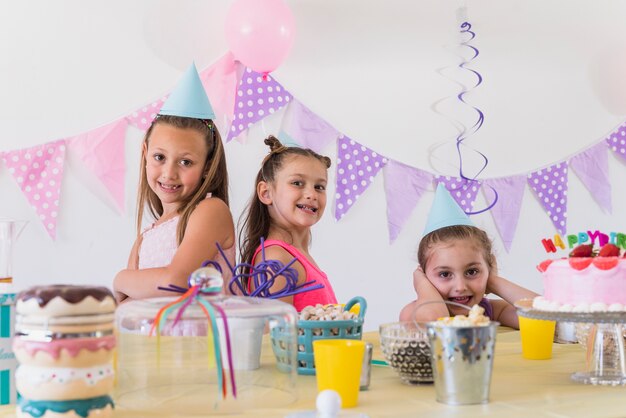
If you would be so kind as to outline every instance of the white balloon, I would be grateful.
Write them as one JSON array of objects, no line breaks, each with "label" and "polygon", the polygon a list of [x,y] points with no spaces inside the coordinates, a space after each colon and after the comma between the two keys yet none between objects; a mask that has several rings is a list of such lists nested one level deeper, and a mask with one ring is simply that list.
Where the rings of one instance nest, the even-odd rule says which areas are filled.
[{"label": "white balloon", "polygon": [[150,7],[146,9],[143,22],[143,36],[147,45],[154,54],[166,63],[177,69],[184,70],[194,61],[199,69],[205,67],[225,53],[228,49],[223,32],[223,24],[229,2],[209,2],[202,0],[189,0],[180,2],[168,0],[155,0],[150,3]]},{"label": "white balloon", "polygon": [[626,115],[626,42],[612,42],[602,47],[589,64],[589,77],[594,92],[604,107],[611,113],[617,115]]}]

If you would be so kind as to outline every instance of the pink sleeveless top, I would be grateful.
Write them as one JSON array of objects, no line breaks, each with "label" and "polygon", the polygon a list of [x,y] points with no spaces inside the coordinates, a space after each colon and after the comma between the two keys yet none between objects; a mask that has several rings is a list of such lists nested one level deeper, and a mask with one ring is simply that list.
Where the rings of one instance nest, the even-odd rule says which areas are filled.
[{"label": "pink sleeveless top", "polygon": [[[177,216],[159,225],[150,227],[142,233],[142,240],[139,252],[138,269],[165,267],[170,264],[178,248],[176,232],[180,217]],[[226,286],[232,275],[232,273],[223,257],[218,253],[215,259],[222,269],[224,284]],[[223,249],[231,265],[235,265],[235,246],[234,245],[227,249]]]},{"label": "pink sleeveless top", "polygon": [[[293,246],[283,241],[277,240],[266,240],[264,244],[266,248],[272,246],[278,246],[284,249],[301,263],[305,269],[306,275],[305,281],[314,281],[314,284],[323,284],[323,288],[301,293],[294,295],[293,302],[295,308],[299,313],[305,306],[320,304],[336,304],[337,300],[332,287],[328,279],[326,274],[313,264],[297,249]],[[255,260],[261,249],[259,245],[251,260]]]}]

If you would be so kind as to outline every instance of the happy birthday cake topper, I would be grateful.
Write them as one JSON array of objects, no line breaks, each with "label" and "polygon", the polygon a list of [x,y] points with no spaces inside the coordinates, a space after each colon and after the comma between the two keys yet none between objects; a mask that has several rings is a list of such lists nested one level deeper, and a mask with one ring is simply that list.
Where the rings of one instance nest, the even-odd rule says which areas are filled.
[{"label": "happy birthday cake topper", "polygon": [[547,253],[553,253],[557,252],[557,247],[561,248],[562,250],[571,249],[578,245],[586,244],[597,245],[598,247],[602,247],[608,243],[613,244],[623,249],[626,249],[626,234],[617,232],[610,232],[607,234],[597,230],[593,231],[589,230],[588,231],[575,234],[570,234],[566,235],[565,240],[558,234],[554,235],[553,239],[549,238],[544,238],[541,242]]}]

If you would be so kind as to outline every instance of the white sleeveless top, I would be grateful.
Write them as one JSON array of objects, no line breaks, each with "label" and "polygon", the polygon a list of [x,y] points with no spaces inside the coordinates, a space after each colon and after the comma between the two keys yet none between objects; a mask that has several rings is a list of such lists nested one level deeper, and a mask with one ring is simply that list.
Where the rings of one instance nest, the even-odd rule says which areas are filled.
[{"label": "white sleeveless top", "polygon": [[[138,269],[165,267],[170,264],[178,248],[176,232],[180,216],[177,216],[161,224],[150,227],[142,233],[142,241],[139,250]],[[214,261],[218,262],[222,269],[225,289],[228,285],[228,280],[231,278],[232,274],[227,264],[219,252]],[[223,250],[231,266],[235,266],[235,245]]]}]

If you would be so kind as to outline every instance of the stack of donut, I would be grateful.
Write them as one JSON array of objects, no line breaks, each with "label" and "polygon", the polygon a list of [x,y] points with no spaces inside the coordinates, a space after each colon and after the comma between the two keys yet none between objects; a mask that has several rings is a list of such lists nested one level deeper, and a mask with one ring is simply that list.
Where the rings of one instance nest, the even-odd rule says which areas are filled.
[{"label": "stack of donut", "polygon": [[116,303],[111,291],[104,287],[63,285],[37,286],[18,294],[16,305],[16,323],[13,350],[20,364],[16,372],[16,388],[22,399],[18,402],[17,417],[49,418],[53,417],[78,418],[110,417],[113,407],[113,402],[109,395],[114,383],[114,375],[112,362],[115,345],[115,337],[113,333],[113,323]]}]

